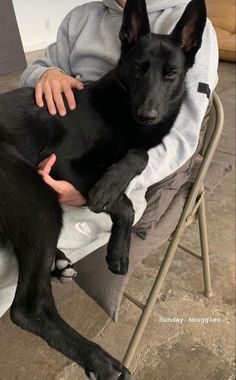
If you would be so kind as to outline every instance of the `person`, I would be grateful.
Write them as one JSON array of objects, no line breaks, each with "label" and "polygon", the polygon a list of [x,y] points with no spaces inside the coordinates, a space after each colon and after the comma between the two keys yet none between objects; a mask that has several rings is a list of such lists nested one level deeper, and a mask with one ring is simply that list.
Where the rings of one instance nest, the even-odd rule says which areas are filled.
[{"label": "person", "polygon": [[[119,31],[121,24],[125,0],[105,0],[91,2],[77,7],[66,15],[59,28],[56,41],[46,49],[44,57],[37,59],[24,71],[21,80],[21,86],[34,86],[36,102],[39,107],[47,106],[51,114],[57,113],[63,117],[66,111],[62,98],[63,92],[70,109],[77,107],[71,90],[75,87],[79,91],[90,82],[95,81],[114,67],[119,57],[120,48]],[[204,32],[202,45],[196,56],[195,64],[187,73],[186,82],[188,93],[173,127],[161,144],[149,150],[149,163],[143,172],[131,181],[126,191],[133,203],[135,211],[135,222],[139,220],[146,207],[145,191],[152,185],[157,184],[178,170],[192,157],[197,147],[202,121],[209,103],[208,96],[198,91],[199,82],[207,84],[212,92],[217,82],[218,50],[216,36],[212,25],[208,19]],[[86,199],[70,184],[65,181],[56,181],[50,177],[50,170],[57,157],[53,155],[41,163],[40,171],[45,181],[57,191],[64,210],[64,225],[58,244],[70,261],[74,263],[88,255],[88,261],[91,256],[97,256],[88,254],[105,245],[109,239],[111,227],[111,220],[106,213],[95,214],[89,212],[87,207],[71,207],[86,205]],[[83,269],[79,268],[80,278],[83,277],[87,282],[79,285],[88,293],[108,312],[115,316],[115,310],[109,312],[106,299],[112,299],[112,305],[117,304],[109,290],[116,289],[116,293],[120,294],[118,289],[123,283],[119,277],[111,274],[105,278],[107,270],[105,259],[101,260],[99,250],[99,258],[96,262],[97,277],[101,275],[105,283],[100,287],[94,287],[94,278],[93,267],[89,273],[90,264]],[[157,33],[170,33],[180,18],[189,0],[146,0],[151,30]],[[14,297],[18,274],[17,263],[13,254],[7,249],[0,249],[0,318],[11,305]],[[108,282],[115,276],[120,285],[115,285]],[[95,296],[91,291],[95,289],[99,293]],[[102,292],[106,288],[106,297]]]},{"label": "person", "polygon": [[[23,73],[21,80],[21,86],[35,86],[35,96],[37,105],[42,108],[45,102],[51,115],[58,113],[62,117],[66,114],[66,110],[62,95],[63,93],[71,111],[76,107],[72,89],[82,90],[87,83],[97,80],[115,66],[119,57],[120,43],[118,36],[122,20],[123,10],[126,0],[104,0],[97,2],[91,2],[77,7],[67,14],[59,28],[56,41],[47,48],[44,57],[37,59]],[[131,181],[127,191],[127,196],[135,189],[145,189],[169,176],[182,166],[194,153],[197,146],[201,125],[209,100],[206,94],[198,92],[198,82],[206,83],[212,92],[216,86],[217,80],[218,50],[215,32],[208,19],[205,29],[201,48],[197,54],[195,64],[187,74],[188,95],[170,133],[164,138],[163,143],[149,150],[149,162],[145,170]],[[189,0],[146,0],[151,30],[156,33],[170,33],[181,16]],[[58,192],[60,203],[68,205],[81,206],[86,204],[86,199],[72,185],[65,181],[55,181],[50,175],[50,171],[56,160],[56,156],[52,155],[41,163],[39,174],[43,175],[44,180]]]}]

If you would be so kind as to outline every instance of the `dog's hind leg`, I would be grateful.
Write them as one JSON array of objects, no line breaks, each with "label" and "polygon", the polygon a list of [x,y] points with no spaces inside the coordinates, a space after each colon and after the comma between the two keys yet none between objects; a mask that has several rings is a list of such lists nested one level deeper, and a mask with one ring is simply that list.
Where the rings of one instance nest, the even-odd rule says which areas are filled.
[{"label": "dog's hind leg", "polygon": [[2,180],[0,187],[0,231],[12,245],[18,260],[19,274],[16,292],[10,313],[12,321],[22,328],[41,337],[52,347],[83,367],[88,377],[92,379],[107,380],[128,379],[130,375],[126,368],[118,361],[112,357],[99,346],[83,337],[70,327],[58,314],[53,298],[51,286],[51,268],[56,252],[56,246],[61,226],[61,210],[56,195],[30,167],[22,162],[12,162],[8,156],[5,162],[0,162],[0,173]]},{"label": "dog's hind leg", "polygon": [[131,232],[132,226],[134,219],[134,211],[132,203],[127,196],[123,194],[106,210],[111,217],[113,223],[110,240],[109,240],[106,259],[109,268],[113,273],[118,274],[126,274],[128,270],[129,262],[129,253],[131,236]]},{"label": "dog's hind leg", "polygon": [[[62,353],[83,367],[88,377],[92,379],[113,380],[129,378],[129,373],[118,361],[114,359],[99,346],[85,339],[69,326],[59,315],[56,309],[52,295],[50,279],[51,264],[54,256],[54,246],[44,246],[37,241],[39,251],[29,249],[27,253],[25,246],[23,254],[18,249],[17,254],[19,261],[19,277],[17,289],[14,301],[11,310],[11,317],[14,323],[24,329],[41,337],[53,348]],[[30,254],[31,260],[28,259]]]}]

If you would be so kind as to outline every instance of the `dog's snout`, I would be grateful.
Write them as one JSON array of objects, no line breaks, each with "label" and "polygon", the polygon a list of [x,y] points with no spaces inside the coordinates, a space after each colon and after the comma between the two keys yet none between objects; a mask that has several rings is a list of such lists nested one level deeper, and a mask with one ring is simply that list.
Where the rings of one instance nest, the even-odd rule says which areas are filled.
[{"label": "dog's snout", "polygon": [[137,116],[139,122],[149,124],[154,123],[157,119],[158,114],[156,110],[154,109],[146,111],[143,111],[142,109],[138,111]]}]

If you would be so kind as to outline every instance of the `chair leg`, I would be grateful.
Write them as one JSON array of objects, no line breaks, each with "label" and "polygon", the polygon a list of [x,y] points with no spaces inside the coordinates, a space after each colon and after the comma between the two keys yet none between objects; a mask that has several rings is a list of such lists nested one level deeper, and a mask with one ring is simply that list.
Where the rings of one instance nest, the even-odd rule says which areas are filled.
[{"label": "chair leg", "polygon": [[204,293],[206,297],[211,297],[212,295],[211,279],[210,270],[209,250],[208,245],[207,227],[206,220],[205,205],[205,201],[204,197],[203,197],[198,209],[198,217],[199,227],[200,239],[202,258],[204,283],[205,291]]},{"label": "chair leg", "polygon": [[138,347],[140,341],[152,311],[155,305],[157,299],[160,294],[161,289],[175,254],[180,238],[180,234],[175,234],[168,248],[158,273],[147,301],[134,332],[123,360],[123,364],[128,368],[129,368],[132,360]]}]

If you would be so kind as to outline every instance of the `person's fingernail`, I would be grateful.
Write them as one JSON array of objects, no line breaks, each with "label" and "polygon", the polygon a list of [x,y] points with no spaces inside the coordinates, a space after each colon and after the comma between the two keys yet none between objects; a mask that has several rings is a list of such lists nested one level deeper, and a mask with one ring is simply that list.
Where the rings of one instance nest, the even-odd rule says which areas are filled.
[{"label": "person's fingernail", "polygon": [[70,104],[69,107],[72,111],[73,110],[76,108],[76,105],[74,104]]},{"label": "person's fingernail", "polygon": [[56,115],[57,111],[56,113],[56,110],[49,110],[49,113],[52,115]]}]

